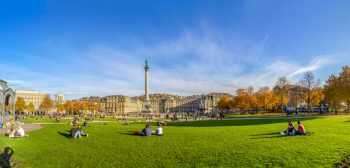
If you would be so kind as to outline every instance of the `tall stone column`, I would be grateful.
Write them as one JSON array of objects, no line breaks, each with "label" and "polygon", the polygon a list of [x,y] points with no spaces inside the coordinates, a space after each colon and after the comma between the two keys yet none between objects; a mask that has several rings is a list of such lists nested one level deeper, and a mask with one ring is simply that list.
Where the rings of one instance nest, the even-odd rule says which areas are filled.
[{"label": "tall stone column", "polygon": [[146,59],[145,66],[145,100],[143,104],[143,110],[142,108],[141,113],[147,114],[148,115],[152,114],[151,104],[149,98],[149,84],[148,75],[149,67]]},{"label": "tall stone column", "polygon": [[149,72],[148,71],[149,69],[148,64],[146,59],[145,70],[145,97],[146,101],[149,101],[149,94],[148,90],[149,86],[148,74]]}]

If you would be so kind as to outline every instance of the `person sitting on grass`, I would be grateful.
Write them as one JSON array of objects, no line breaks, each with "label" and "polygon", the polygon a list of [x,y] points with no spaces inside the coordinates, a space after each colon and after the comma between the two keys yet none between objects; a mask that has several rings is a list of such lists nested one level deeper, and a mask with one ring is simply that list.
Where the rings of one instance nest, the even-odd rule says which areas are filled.
[{"label": "person sitting on grass", "polygon": [[296,130],[292,121],[289,121],[288,126],[286,131],[280,133],[283,135],[287,134],[288,135],[292,136],[295,135]]},{"label": "person sitting on grass", "polygon": [[77,135],[78,129],[76,125],[73,125],[73,126],[70,131],[70,136],[71,138],[75,138],[76,133]]},{"label": "person sitting on grass", "polygon": [[24,137],[28,135],[25,135],[25,133],[24,129],[20,126],[19,125],[15,133],[16,138],[17,137]]},{"label": "person sitting on grass", "polygon": [[129,124],[128,120],[124,120],[122,125],[130,125],[130,122]]},{"label": "person sitting on grass", "polygon": [[78,137],[81,138],[79,137],[84,136],[88,137],[88,134],[87,134],[82,131],[82,127],[80,126],[78,126],[78,133],[79,133]]},{"label": "person sitting on grass", "polygon": [[152,128],[151,128],[150,124],[147,124],[145,128],[141,131],[141,136],[151,136],[152,132]]},{"label": "person sitting on grass", "polygon": [[81,138],[81,136],[86,136],[86,137],[89,135],[84,133],[83,134],[81,126],[78,126],[74,125],[70,132],[71,139],[72,138]]},{"label": "person sitting on grass", "polygon": [[306,135],[307,133],[304,127],[301,123],[302,122],[298,121],[298,130],[296,132],[297,135]]},{"label": "person sitting on grass", "polygon": [[14,138],[15,136],[15,131],[12,125],[7,132],[6,135],[7,136],[10,138]]},{"label": "person sitting on grass", "polygon": [[83,124],[83,126],[86,126],[84,127],[88,126],[88,123],[86,119]]},{"label": "person sitting on grass", "polygon": [[161,125],[160,124],[156,130],[156,135],[160,135],[159,136],[163,135],[163,130]]},{"label": "person sitting on grass", "polygon": [[290,121],[288,125],[288,135],[292,136],[295,135],[296,130],[292,121]]}]

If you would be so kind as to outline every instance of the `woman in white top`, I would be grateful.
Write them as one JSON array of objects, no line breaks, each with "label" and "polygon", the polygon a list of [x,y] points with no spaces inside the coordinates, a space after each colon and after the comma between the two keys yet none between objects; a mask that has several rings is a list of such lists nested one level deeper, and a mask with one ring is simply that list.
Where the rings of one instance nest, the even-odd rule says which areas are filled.
[{"label": "woman in white top", "polygon": [[161,125],[157,127],[159,128],[156,129],[156,135],[163,135],[163,130]]},{"label": "woman in white top", "polygon": [[24,137],[25,135],[24,129],[20,126],[19,125],[17,132],[19,136],[20,137]]}]

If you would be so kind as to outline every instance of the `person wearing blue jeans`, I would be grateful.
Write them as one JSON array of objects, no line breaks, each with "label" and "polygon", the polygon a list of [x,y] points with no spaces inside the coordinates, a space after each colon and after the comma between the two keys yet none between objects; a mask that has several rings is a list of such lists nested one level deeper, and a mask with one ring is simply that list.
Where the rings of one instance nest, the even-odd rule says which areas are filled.
[{"label": "person wearing blue jeans", "polygon": [[82,130],[81,126],[76,127],[75,125],[71,130],[71,137],[74,138],[81,138],[81,136],[86,136],[87,138],[88,134],[84,134],[86,133],[82,132]]}]

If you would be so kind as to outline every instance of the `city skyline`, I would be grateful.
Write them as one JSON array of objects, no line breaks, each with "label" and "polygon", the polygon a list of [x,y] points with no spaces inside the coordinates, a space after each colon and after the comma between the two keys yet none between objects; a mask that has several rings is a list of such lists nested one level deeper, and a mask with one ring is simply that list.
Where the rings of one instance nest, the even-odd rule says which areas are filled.
[{"label": "city skyline", "polygon": [[70,99],[88,96],[102,96],[118,94],[130,96],[142,95],[144,91],[143,63],[146,57],[150,64],[150,93],[168,93],[180,95],[195,95],[214,92],[225,92],[233,94],[236,89],[252,86],[256,89],[263,86],[272,86],[279,76],[287,76],[292,82],[296,82],[304,72],[313,71],[317,79],[326,80],[330,74],[336,74],[350,59],[347,45],[350,41],[350,13],[347,8],[350,2],[340,1],[336,4],[331,2],[317,3],[317,1],[306,3],[301,1],[289,2],[274,1],[270,3],[247,1],[224,1],[220,3],[209,1],[188,1],[180,4],[173,1],[161,1],[151,4],[146,1],[124,2],[109,2],[77,1],[73,2],[61,1],[11,2],[2,2],[0,9],[0,56],[2,60],[0,64],[0,78],[6,80],[12,88],[28,88],[51,94],[61,91]]}]

